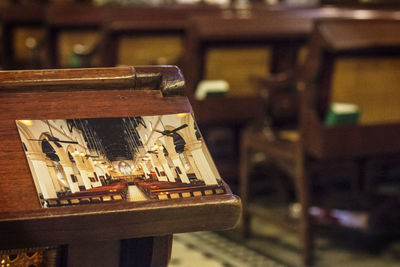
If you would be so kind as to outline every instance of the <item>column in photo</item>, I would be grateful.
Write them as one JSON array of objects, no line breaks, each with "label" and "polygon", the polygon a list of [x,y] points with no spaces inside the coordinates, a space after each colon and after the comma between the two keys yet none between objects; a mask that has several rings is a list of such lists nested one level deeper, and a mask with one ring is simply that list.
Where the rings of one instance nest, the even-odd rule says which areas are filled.
[{"label": "column in photo", "polygon": [[216,177],[217,181],[223,180],[222,179],[219,172],[208,149],[203,139],[202,146],[202,150],[207,162],[210,167],[212,171],[214,176]]},{"label": "column in photo", "polygon": [[56,193],[61,192],[61,187],[58,181],[57,175],[53,161],[47,158],[46,157],[45,161],[48,168],[48,171],[52,181],[54,189],[56,190]]},{"label": "column in photo", "polygon": [[159,181],[168,181],[168,180],[167,176],[166,176],[162,166],[156,154],[152,153],[150,153],[150,161],[153,166],[154,169],[157,177]]},{"label": "column in photo", "polygon": [[61,160],[60,163],[63,169],[68,183],[71,191],[72,193],[79,192],[79,186],[77,178],[75,174],[72,166],[72,162],[68,159],[69,160]]},{"label": "column in photo", "polygon": [[188,114],[182,118],[182,124],[186,124],[189,126],[181,130],[186,143],[185,150],[188,156],[192,156],[195,163],[197,167],[204,182],[208,185],[218,184],[216,177],[212,169],[203,152],[204,143],[202,139],[198,140],[196,135],[195,124],[192,114]]},{"label": "column in photo", "polygon": [[75,150],[75,151],[71,153],[72,156],[75,162],[80,174],[83,181],[83,183],[85,187],[85,189],[90,189],[92,188],[92,184],[90,180],[88,174],[88,170],[87,172],[86,167],[82,158],[79,151]]},{"label": "column in photo", "polygon": [[141,156],[146,156],[149,160],[152,166],[151,166],[150,170],[154,171],[156,176],[159,181],[169,181],[165,171],[162,165],[158,156],[157,157],[158,152],[154,150],[157,148],[155,147],[156,137],[153,130],[153,126],[156,127],[159,122],[159,116],[148,116],[146,117],[141,117],[140,119],[143,124],[138,125],[136,129],[139,135],[144,148],[146,154]]},{"label": "column in photo", "polygon": [[[176,151],[174,143],[173,138],[172,136],[165,136],[160,138],[160,140],[164,145],[166,149],[168,152],[168,156],[172,161],[178,178],[184,183],[190,183],[189,179],[186,172],[178,153]],[[164,126],[166,130],[171,130],[173,127]]]},{"label": "column in photo", "polygon": [[60,163],[63,169],[70,189],[72,193],[78,192],[79,190],[79,185],[75,174],[72,167],[72,163],[69,158],[68,154],[64,148],[63,147],[59,147],[55,145],[50,142],[50,143],[55,151],[60,160]]},{"label": "column in photo", "polygon": [[217,184],[217,181],[215,176],[211,169],[209,164],[203,152],[202,147],[202,142],[200,141],[196,141],[198,142],[194,142],[187,144],[187,147],[188,153],[192,155],[195,162],[204,181],[207,185],[212,185]]},{"label": "column in photo", "polygon": [[151,174],[149,168],[148,170],[147,164],[149,161],[149,160],[142,158],[140,161],[139,165],[141,166],[144,173],[145,178],[151,178]]},{"label": "column in photo", "polygon": [[98,187],[103,185],[95,172],[94,165],[92,159],[91,160],[90,156],[82,156],[85,166],[89,176],[89,178],[93,187]]},{"label": "column in photo", "polygon": [[[191,183],[188,177],[186,169],[179,154],[184,153],[184,148],[185,142],[180,133],[181,130],[187,127],[187,125],[181,123],[181,117],[189,114],[172,114],[170,115],[166,115],[160,116],[160,125],[158,125],[159,129],[158,133],[160,133],[159,140],[167,150],[169,158],[171,162],[171,166],[177,177],[184,183]],[[193,160],[190,164],[189,162],[190,168],[188,171],[195,174],[198,179],[202,180],[201,175]]]},{"label": "column in photo", "polygon": [[106,185],[107,184],[106,179],[106,170],[105,166],[101,163],[97,163],[95,164],[94,165],[94,169],[98,179],[99,179],[101,184],[104,185]]},{"label": "column in photo", "polygon": [[40,187],[40,190],[42,194],[45,199],[57,198],[56,190],[55,190],[52,179],[48,170],[48,168],[45,159],[45,154],[40,152],[27,152],[26,155],[27,153],[28,160],[30,160],[32,164],[33,168],[32,169],[32,174],[34,171],[34,175],[38,178],[38,182]]},{"label": "column in photo", "polygon": [[185,147],[185,151],[183,152],[186,159],[188,160],[190,169],[189,169],[188,173],[194,173],[197,179],[203,181],[204,181],[204,179],[200,171],[199,172],[199,168],[196,163],[191,153],[192,152]]},{"label": "column in photo", "polygon": [[164,148],[161,142],[159,141],[156,142],[157,150],[157,156],[164,170],[167,177],[170,182],[175,182],[175,178],[168,164],[168,162],[164,154]]}]

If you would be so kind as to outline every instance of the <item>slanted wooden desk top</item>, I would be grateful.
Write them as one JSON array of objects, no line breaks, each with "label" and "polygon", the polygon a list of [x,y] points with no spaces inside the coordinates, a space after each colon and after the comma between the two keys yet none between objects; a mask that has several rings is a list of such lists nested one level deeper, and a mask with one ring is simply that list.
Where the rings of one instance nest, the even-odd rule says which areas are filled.
[{"label": "slanted wooden desk top", "polygon": [[71,242],[113,240],[166,235],[182,232],[210,230],[220,230],[234,227],[239,219],[241,211],[240,199],[231,193],[228,187],[221,182],[225,189],[225,193],[193,197],[162,200],[150,200],[138,202],[117,202],[42,208],[36,192],[35,186],[16,125],[16,120],[28,119],[33,120],[88,118],[112,118],[187,113],[192,112],[190,104],[183,94],[184,82],[179,70],[174,67],[127,67],[96,69],[19,71],[0,72],[0,111],[2,115],[0,122],[0,237],[0,249],[34,246],[65,244]]}]

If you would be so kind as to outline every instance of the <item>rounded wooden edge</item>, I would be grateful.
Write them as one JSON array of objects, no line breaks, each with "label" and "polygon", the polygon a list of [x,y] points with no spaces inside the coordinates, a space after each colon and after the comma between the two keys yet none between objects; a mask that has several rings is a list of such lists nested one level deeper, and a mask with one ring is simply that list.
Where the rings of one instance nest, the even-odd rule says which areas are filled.
[{"label": "rounded wooden edge", "polygon": [[26,212],[4,213],[0,214],[0,249],[7,248],[30,247],[44,245],[56,245],[87,240],[112,240],[141,237],[166,235],[176,233],[217,230],[225,230],[233,228],[237,225],[241,216],[242,206],[240,198],[234,195],[227,195],[208,196],[189,199],[181,199],[161,201],[148,201],[141,203],[123,203],[87,205],[83,206],[50,208]]},{"label": "rounded wooden edge", "polygon": [[65,91],[88,90],[113,90],[117,89],[148,90],[160,90],[164,96],[184,96],[185,84],[183,76],[179,68],[175,66],[164,65],[162,66],[147,66],[99,68],[73,69],[54,69],[36,70],[4,71],[0,72],[0,91],[8,92],[41,91]]}]

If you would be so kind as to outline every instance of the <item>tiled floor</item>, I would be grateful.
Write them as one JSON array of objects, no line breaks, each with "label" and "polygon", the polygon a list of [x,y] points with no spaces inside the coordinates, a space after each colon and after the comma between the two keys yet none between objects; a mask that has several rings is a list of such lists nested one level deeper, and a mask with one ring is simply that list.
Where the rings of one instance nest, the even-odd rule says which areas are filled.
[{"label": "tiled floor", "polygon": [[[400,266],[400,238],[394,236],[378,234],[374,234],[347,229],[337,229],[330,231],[319,231],[316,237],[316,262],[315,266],[328,267],[344,266],[365,267],[391,267]],[[239,241],[250,248],[255,249],[261,253],[277,260],[289,266],[300,266],[301,246],[297,235],[289,233],[278,227],[265,223],[265,221],[254,219],[252,226],[254,233],[253,237],[245,241]]]},{"label": "tiled floor", "polygon": [[[241,239],[238,230],[217,233],[207,232],[200,232],[174,235],[174,240],[170,267],[189,267],[193,266],[212,267],[237,267],[301,266],[301,248],[297,236],[284,231],[277,227],[255,219],[253,223],[254,236],[245,240]],[[370,236],[361,233],[343,232],[334,232],[334,235],[318,234],[316,253],[316,267],[343,267],[394,267],[400,266],[400,238]]]},{"label": "tiled floor", "polygon": [[279,267],[284,266],[238,243],[232,241],[218,234],[210,232],[195,232],[197,233],[178,234],[174,236],[174,240],[171,259],[169,267],[196,267],[200,266],[205,267],[244,267],[248,266],[261,267]]}]

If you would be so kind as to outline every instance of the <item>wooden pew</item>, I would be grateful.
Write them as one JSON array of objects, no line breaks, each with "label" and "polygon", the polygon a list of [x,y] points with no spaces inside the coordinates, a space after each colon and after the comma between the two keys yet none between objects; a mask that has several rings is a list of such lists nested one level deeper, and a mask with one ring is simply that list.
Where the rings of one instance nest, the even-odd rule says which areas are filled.
[{"label": "wooden pew", "polygon": [[202,196],[223,194],[226,193],[225,188],[222,184],[218,185],[206,185],[203,183],[194,184],[178,183],[176,185],[172,185],[168,182],[150,181],[143,180],[134,182],[152,199],[172,199],[176,198],[197,197]]},{"label": "wooden pew", "polygon": [[349,7],[358,8],[379,9],[394,9],[398,8],[398,2],[394,0],[379,0],[363,1],[349,0],[351,1],[337,0],[323,0],[319,2],[321,6],[328,6]]},{"label": "wooden pew", "polygon": [[73,194],[68,193],[66,194],[59,195],[57,199],[43,199],[49,207],[75,205],[85,203],[96,203],[103,202],[120,201],[126,198],[127,185],[126,182],[118,182],[110,185],[99,187],[93,188],[88,190],[77,192]]},{"label": "wooden pew", "polygon": [[[146,7],[124,8],[108,8],[102,34],[103,46],[102,52],[103,62],[104,66],[115,66],[119,64],[126,64],[146,65],[157,64],[157,61],[164,60],[163,64],[176,64],[182,52],[182,41],[186,25],[186,15],[184,11],[178,9],[164,8]],[[166,52],[165,47],[170,50]]]},{"label": "wooden pew", "polygon": [[[2,65],[4,69],[15,69],[40,68],[44,62],[41,62],[40,53],[45,37],[44,31],[45,19],[45,7],[38,5],[10,5],[2,7],[1,14],[2,39],[1,43],[2,55]],[[32,40],[27,40],[28,37]]]},{"label": "wooden pew", "polygon": [[[283,71],[295,64],[300,46],[305,44],[312,25],[312,20],[307,18],[291,18],[287,16],[273,16],[274,12],[270,10],[263,16],[259,13],[254,13],[247,10],[226,10],[218,16],[201,16],[192,18],[187,39],[187,52],[185,62],[185,75],[188,85],[188,95],[191,99],[200,126],[205,134],[206,138],[213,139],[212,135],[219,137],[218,129],[223,128],[224,137],[220,137],[222,142],[228,143],[222,152],[220,158],[215,158],[217,165],[221,166],[221,172],[228,174],[236,180],[240,133],[243,126],[252,120],[263,116],[264,108],[261,98],[257,95],[251,82],[251,76],[260,76],[267,77],[272,73],[278,73]],[[225,96],[205,99],[200,101],[194,98],[196,88],[199,82],[204,79],[222,79],[234,79],[231,83],[232,93]],[[210,67],[227,77],[221,77],[214,74],[205,74]],[[216,60],[222,54],[219,61],[226,60],[224,64],[217,66]],[[214,63],[210,63],[212,57],[214,57]],[[231,60],[235,56],[236,60]]]},{"label": "wooden pew", "polygon": [[[188,82],[188,95],[192,97],[199,81],[205,78],[207,51],[213,47],[221,48],[238,47],[249,49],[253,47],[263,47],[266,51],[269,47],[276,52],[276,60],[272,54],[271,63],[265,62],[271,72],[282,72],[287,66],[295,63],[297,58],[296,52],[300,45],[305,42],[310,31],[312,20],[283,17],[265,17],[248,14],[249,17],[239,17],[235,13],[231,14],[229,13],[214,17],[208,16],[192,18],[187,47],[188,52],[185,62],[186,75]],[[229,97],[220,99],[200,101],[194,100],[194,108],[198,113],[198,119],[200,123],[204,122],[208,123],[215,122],[228,121],[242,122],[259,114],[259,106],[256,99],[253,94],[249,93],[240,96],[240,88],[237,88],[238,97]],[[278,56],[282,54],[281,49],[287,53],[287,61],[281,60],[277,60]],[[236,72],[236,76],[242,75]],[[249,90],[244,88],[241,90]]]},{"label": "wooden pew", "polygon": [[34,184],[14,120],[25,118],[36,120],[52,118],[75,118],[118,117],[141,116],[152,114],[174,114],[191,112],[191,107],[186,97],[183,96],[184,83],[180,71],[174,67],[122,67],[118,68],[27,71],[16,72],[12,71],[0,72],[0,94],[2,99],[0,105],[3,115],[0,125],[0,177],[0,244],[0,250],[39,247],[39,248],[58,247],[61,264],[69,266],[167,266],[170,255],[173,233],[209,230],[221,230],[234,227],[240,217],[241,207],[239,198],[231,194],[229,188],[224,184],[225,194],[186,198],[135,202],[123,201],[59,207],[42,208],[38,199]]},{"label": "wooden pew", "polygon": [[[365,163],[370,159],[382,157],[383,159],[391,155],[395,157],[400,151],[396,136],[400,133],[399,122],[399,111],[397,111],[397,120],[374,122],[366,126],[361,120],[359,125],[351,125],[347,127],[323,127],[322,119],[328,110],[332,100],[331,96],[334,89],[334,73],[333,64],[339,64],[340,58],[365,57],[379,61],[387,58],[398,59],[399,54],[400,40],[391,34],[400,28],[398,21],[388,20],[371,20],[362,21],[352,20],[336,21],[327,21],[316,26],[321,37],[316,36],[314,44],[319,48],[314,52],[321,51],[320,58],[315,53],[312,58],[326,62],[325,68],[321,71],[319,93],[319,105],[310,106],[310,99],[312,92],[312,78],[306,74],[305,83],[306,88],[301,112],[304,119],[301,125],[301,132],[304,137],[302,142],[305,156],[304,168],[308,166],[310,157],[315,157],[323,159],[330,158],[351,158],[362,159],[357,162],[360,166],[359,179],[361,192],[365,192],[364,182],[368,175]],[[306,258],[311,256],[311,251],[307,251],[308,246],[312,248],[311,233],[311,224],[308,213],[303,212],[302,217],[305,251]],[[299,180],[300,196],[303,207],[309,207],[311,203],[310,193],[306,187],[313,182],[304,170],[304,180]],[[377,100],[387,97],[383,92],[378,92],[378,88],[373,89]],[[335,33],[339,33],[335,39],[327,36]],[[362,98],[362,94],[353,99]],[[374,227],[371,220],[369,226]],[[315,67],[315,60],[311,65]],[[310,71],[317,70],[310,67]]]},{"label": "wooden pew", "polygon": [[106,9],[105,14],[102,33],[102,60],[104,66],[128,65],[132,64],[139,65],[170,64],[177,65],[182,68],[183,55],[186,51],[184,44],[188,23],[188,18],[197,14],[211,14],[219,12],[218,7],[197,5],[169,5],[161,7],[148,7],[144,6],[126,7],[113,7]]},{"label": "wooden pew", "polygon": [[[313,225],[318,223],[316,218],[311,218],[310,207],[326,208],[327,214],[332,207],[346,210],[362,210],[368,214],[368,224],[358,228],[368,230],[380,227],[378,215],[387,196],[371,189],[369,181],[375,164],[398,164],[400,148],[395,136],[399,134],[400,113],[398,109],[392,112],[393,117],[381,116],[379,120],[368,112],[369,106],[375,106],[375,110],[387,107],[376,107],[384,98],[388,106],[396,93],[399,82],[395,73],[398,68],[386,68],[385,88],[391,88],[391,93],[376,87],[377,83],[370,82],[361,88],[351,86],[358,83],[348,81],[350,70],[353,72],[350,77],[366,80],[371,78],[365,76],[361,76],[354,72],[368,71],[372,63],[385,66],[386,60],[399,62],[400,40],[392,34],[399,30],[400,23],[390,17],[382,19],[383,13],[378,13],[377,17],[370,19],[345,19],[341,18],[321,20],[316,23],[310,43],[310,53],[305,65],[286,77],[293,82],[297,82],[300,95],[300,126],[295,139],[283,138],[278,130],[274,138],[269,138],[260,131],[249,132],[243,137],[241,171],[241,194],[244,204],[244,220],[246,226],[251,215],[267,218],[272,217],[249,203],[249,187],[248,172],[251,152],[264,151],[271,161],[287,172],[294,179],[297,198],[301,205],[300,224],[294,227],[287,219],[288,215],[284,211],[280,224],[299,231],[303,245],[303,263],[307,266],[313,263]],[[344,101],[356,103],[363,111],[367,117],[348,125],[326,125],[325,120],[333,101]],[[347,193],[335,191],[333,187],[327,188],[324,195],[312,190],[317,177],[323,178],[341,170],[347,170]],[[365,69],[354,68],[358,62],[364,62]],[[363,100],[370,98],[374,95],[368,105],[363,105]],[[349,62],[356,62],[352,69],[345,66]],[[344,93],[351,94],[351,98],[343,98]],[[372,79],[377,79],[376,75],[372,73]]]},{"label": "wooden pew", "polygon": [[100,40],[100,31],[103,20],[103,8],[85,4],[75,4],[71,5],[54,5],[47,8],[46,28],[47,32],[47,59],[50,68],[63,68],[67,67],[71,64],[70,60],[74,52],[82,62],[78,62],[81,67],[100,66],[100,59],[98,55],[98,47]]}]

